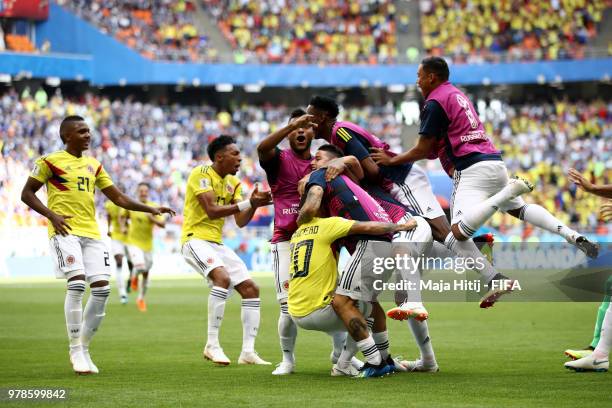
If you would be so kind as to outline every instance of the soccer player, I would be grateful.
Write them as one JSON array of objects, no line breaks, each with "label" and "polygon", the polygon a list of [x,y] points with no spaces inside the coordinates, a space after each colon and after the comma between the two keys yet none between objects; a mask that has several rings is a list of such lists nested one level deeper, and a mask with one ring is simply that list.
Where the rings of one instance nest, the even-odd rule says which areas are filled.
[{"label": "soccer player", "polygon": [[[462,258],[480,259],[483,267],[477,270],[488,284],[495,279],[502,278],[482,255],[473,241],[459,241],[451,237],[451,227],[433,192],[426,174],[418,165],[409,163],[398,166],[378,165],[370,155],[370,149],[379,149],[392,155],[388,145],[364,129],[350,122],[336,120],[340,109],[334,99],[322,96],[315,96],[310,102],[306,112],[314,116],[314,121],[317,125],[315,132],[316,138],[322,138],[341,149],[345,154],[357,157],[366,175],[367,182],[363,184],[364,189],[375,196],[374,188],[381,189],[391,194],[401,203],[426,220],[430,225],[434,239]],[[498,297],[497,291],[487,294],[481,302],[481,307],[490,307]],[[432,248],[432,255],[445,257],[447,251],[435,242]],[[414,305],[407,304],[400,306],[409,314]]]},{"label": "soccer player", "polygon": [[123,259],[127,251],[126,244],[127,237],[124,225],[123,214],[123,209],[122,209],[109,200],[105,203],[104,207],[107,213],[108,235],[111,239],[111,249],[115,262],[115,275],[121,303],[126,304],[128,300],[126,288],[126,283],[122,275],[122,271]]},{"label": "soccer player", "polygon": [[[289,279],[289,266],[290,262],[289,243],[291,236],[297,227],[296,223],[300,198],[297,188],[298,182],[309,172],[312,159],[310,149],[311,143],[314,136],[309,117],[303,109],[295,109],[290,116],[289,123],[263,139],[257,147],[260,165],[266,173],[268,182],[271,188],[274,205],[274,230],[271,242],[271,248],[277,298],[280,305],[280,313],[278,323],[278,331],[282,353],[282,361],[271,374],[276,375],[284,375],[291,374],[294,370],[295,362],[294,351],[297,333],[297,328],[288,313],[287,302]],[[286,138],[289,142],[289,149],[281,149],[277,146]]]},{"label": "soccer player", "polygon": [[188,179],[184,209],[184,219],[181,240],[183,257],[195,270],[208,280],[212,287],[208,300],[208,336],[203,352],[204,357],[219,365],[227,365],[231,363],[219,343],[219,330],[223,319],[226,302],[230,289],[234,288],[242,296],[242,306],[241,317],[243,328],[243,346],[237,364],[271,364],[259,357],[255,351],[255,343],[260,321],[260,309],[259,288],[251,278],[246,266],[236,253],[222,243],[222,230],[225,217],[233,215],[237,225],[243,228],[251,220],[257,208],[271,204],[271,192],[260,192],[257,185],[248,200],[243,200],[241,182],[235,175],[239,170],[241,162],[241,154],[233,138],[226,135],[221,135],[208,144],[207,151],[213,165],[199,165],[193,169]]},{"label": "soccer player", "polygon": [[[313,187],[307,193],[306,201],[300,213],[301,220],[308,221],[323,205],[330,215],[362,221],[378,221],[405,224],[412,218],[418,225],[410,231],[397,234],[392,237],[373,237],[367,236],[355,237],[351,240],[345,240],[344,244],[353,255],[343,272],[341,283],[344,287],[337,294],[369,301],[373,293],[364,293],[371,288],[370,277],[357,271],[372,270],[372,241],[387,239],[396,244],[394,250],[408,250],[410,256],[418,256],[430,249],[432,242],[432,234],[431,229],[423,217],[415,217],[381,193],[375,199],[346,176],[336,177],[330,180],[326,170],[331,161],[343,155],[338,147],[331,145],[324,145],[319,148],[312,165],[315,171],[310,175],[307,186]],[[407,320],[421,354],[421,358],[415,361],[398,362],[387,359],[389,364],[393,363],[398,371],[416,371],[437,372],[438,368],[426,321],[428,314],[421,301],[420,291],[410,291],[404,297],[400,296],[406,309],[405,313],[398,320]],[[376,342],[385,359],[388,355],[388,337],[384,320],[384,313],[377,302],[373,302],[373,323],[372,330]],[[418,270],[405,279],[418,283],[420,275]],[[394,218],[390,218],[382,205],[391,210]],[[377,243],[378,251],[386,245]],[[361,293],[352,290],[351,287],[359,288]],[[361,249],[355,252],[355,246]],[[398,318],[391,313],[391,318]],[[360,240],[355,244],[355,238]]]},{"label": "soccer player", "polygon": [[379,165],[400,166],[423,159],[439,159],[447,174],[453,175],[454,185],[451,203],[452,234],[448,234],[445,241],[451,243],[466,241],[499,209],[517,218],[559,235],[594,259],[598,255],[598,246],[588,241],[586,237],[568,227],[538,204],[526,204],[520,195],[533,189],[529,183],[517,178],[509,180],[506,167],[499,152],[489,138],[470,100],[458,89],[449,82],[449,69],[445,59],[438,57],[426,57],[420,64],[417,75],[417,84],[426,100],[421,116],[420,136],[415,147],[404,153],[392,157],[380,148],[375,148],[372,157]]},{"label": "soccer player", "polygon": [[[82,155],[89,148],[91,137],[90,129],[81,116],[66,116],[61,123],[59,132],[66,149],[51,153],[36,160],[33,170],[23,189],[21,198],[24,203],[49,220],[49,234],[51,250],[54,255],[56,277],[67,280],[67,290],[64,308],[70,351],[69,356],[74,371],[79,374],[99,373],[98,369],[90,357],[89,346],[105,315],[105,309],[110,291],[109,280],[111,272],[109,251],[101,238],[95,215],[94,193],[97,186],[116,206],[129,210],[146,212],[156,215],[163,213],[174,214],[168,207],[152,207],[138,202],[123,194],[113,183],[101,164],[95,158]],[[48,202],[47,207],[37,198],[36,193],[44,184],[47,188]],[[91,294],[83,310],[82,303],[86,282],[91,288]]]},{"label": "soccer player", "polygon": [[[129,257],[133,265],[133,274],[132,279],[137,281],[139,276],[142,275],[142,281],[137,285],[139,292],[136,303],[138,308],[141,312],[146,312],[147,308],[145,298],[148,286],[148,282],[149,272],[152,266],[153,234],[153,230],[154,226],[165,228],[165,221],[162,217],[157,217],[139,212],[129,211],[125,217],[125,221],[129,223],[127,238],[127,246]],[[149,200],[150,185],[145,182],[140,182],[137,188],[138,198],[141,203],[150,206],[156,206],[157,204]]]},{"label": "soccer player", "polygon": [[[565,367],[579,372],[588,371],[604,372],[609,370],[609,354],[612,347],[612,304],[610,304],[610,298],[612,287],[608,284],[604,301],[599,309],[595,332],[595,338],[591,344],[592,349],[592,353],[584,353],[587,350],[583,350],[583,355],[575,355],[579,358],[574,361],[566,362]],[[575,183],[585,191],[608,199],[612,199],[612,184],[606,185],[594,185],[590,182],[575,169],[570,169],[568,176],[569,180]],[[612,220],[612,205],[609,201],[602,206],[602,218],[606,221]],[[606,302],[608,307],[604,309]],[[601,310],[605,310],[604,314]]]},{"label": "soccer player", "polygon": [[[288,298],[289,313],[298,326],[308,330],[316,330],[331,333],[348,330],[350,336],[346,340],[346,346],[337,362],[332,368],[331,376],[355,376],[359,374],[351,365],[350,361],[357,349],[361,350],[367,360],[360,372],[363,377],[381,376],[389,372],[391,367],[383,363],[381,355],[372,336],[368,331],[364,314],[368,309],[368,305],[359,301],[359,308],[352,302],[347,302],[334,295],[337,287],[337,257],[333,247],[334,242],[349,235],[381,235],[413,230],[416,226],[416,221],[412,220],[406,224],[371,222],[358,222],[338,217],[322,218],[316,217],[308,222],[301,224],[291,239],[291,279],[289,283]],[[323,212],[320,207],[318,216]]]}]

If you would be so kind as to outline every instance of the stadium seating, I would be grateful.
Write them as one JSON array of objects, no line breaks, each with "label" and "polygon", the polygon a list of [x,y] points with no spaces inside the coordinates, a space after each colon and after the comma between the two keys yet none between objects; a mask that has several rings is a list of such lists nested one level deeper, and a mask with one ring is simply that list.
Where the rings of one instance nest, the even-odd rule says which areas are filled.
[{"label": "stadium seating", "polygon": [[487,61],[515,61],[536,60],[583,59],[585,47],[597,34],[597,26],[601,21],[606,5],[606,0],[587,1],[583,0],[572,1],[560,0],[551,1],[539,0],[523,0],[511,2],[494,2],[486,0],[465,1],[455,0],[422,0],[421,5],[421,22],[423,47],[429,54],[450,56],[456,62],[477,63]]},{"label": "stadium seating", "polygon": [[234,48],[238,50],[239,62],[252,61],[275,63],[321,63],[332,64],[351,63],[370,64],[395,62],[397,58],[396,33],[396,9],[393,1],[388,0],[370,1],[363,0],[348,2],[336,0],[331,1],[275,0],[256,1],[202,0],[205,7],[219,23],[219,28]]},{"label": "stadium seating", "polygon": [[36,50],[34,46],[28,37],[23,35],[7,34],[5,37],[5,41],[7,49],[12,51],[21,52],[32,52]]},{"label": "stadium seating", "polygon": [[146,58],[176,61],[192,61],[207,62],[216,61],[218,57],[217,50],[208,43],[207,37],[198,31],[192,18],[192,12],[195,6],[191,1],[179,0],[130,0],[126,1],[112,0],[85,0],[67,1],[63,0],[58,3],[97,27],[106,34],[111,35],[137,51]]}]

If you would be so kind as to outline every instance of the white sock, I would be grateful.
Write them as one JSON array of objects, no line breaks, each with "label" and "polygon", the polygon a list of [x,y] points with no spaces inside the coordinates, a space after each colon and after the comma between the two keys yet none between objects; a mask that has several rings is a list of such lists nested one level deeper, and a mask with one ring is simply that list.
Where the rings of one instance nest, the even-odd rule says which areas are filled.
[{"label": "white sock", "polygon": [[609,358],[610,349],[612,348],[612,305],[611,303],[606,312],[602,326],[600,338],[598,344],[593,353],[594,357],[598,359],[603,358]]},{"label": "white sock", "polygon": [[342,351],[338,359],[337,363],[338,367],[344,369],[348,368],[351,363],[351,361],[354,357],[358,350],[357,344],[351,336],[347,335],[343,347]]},{"label": "white sock", "polygon": [[435,356],[429,335],[427,321],[420,322],[413,319],[409,319],[408,324],[412,332],[421,354],[421,360],[424,362],[435,362]]},{"label": "white sock", "polygon": [[286,302],[281,304],[281,309],[278,322],[278,331],[283,358],[283,362],[287,362],[293,364],[295,363],[294,351],[297,334],[297,327],[288,312],[288,306]]},{"label": "white sock", "polygon": [[142,275],[142,279],[139,286],[139,293],[138,298],[140,299],[144,299],[146,292],[148,288],[148,275],[146,278],[144,274]]},{"label": "white sock", "polygon": [[503,203],[515,197],[515,196],[508,184],[501,190],[481,203],[474,206],[472,208],[465,211],[461,219],[457,224],[462,234],[468,238],[472,237],[477,230],[496,212]]},{"label": "white sock", "polygon": [[110,292],[110,285],[99,287],[95,287],[91,288],[91,292],[83,313],[83,320],[81,332],[81,341],[84,347],[88,346],[91,340],[97,331],[101,323],[105,316],[105,310]]},{"label": "white sock", "polygon": [[389,355],[389,348],[388,333],[385,329],[385,331],[371,334],[379,351],[381,355],[382,360],[386,360]]},{"label": "white sock", "polygon": [[347,336],[347,332],[343,331],[335,332],[328,333],[332,338],[332,348],[333,346],[332,355],[332,362],[335,361],[337,362],[344,348],[345,342]]},{"label": "white sock", "polygon": [[366,361],[372,365],[377,366],[381,364],[382,360],[381,355],[371,335],[370,334],[367,338],[356,343],[358,348],[363,354],[366,359]]},{"label": "white sock", "polygon": [[241,317],[243,328],[243,343],[242,352],[255,352],[255,341],[258,331],[260,320],[260,298],[250,298],[248,299],[243,299],[242,302]]},{"label": "white sock", "polygon": [[519,217],[522,220],[553,233],[561,235],[564,238],[569,242],[574,243],[578,233],[575,231],[569,228],[562,222],[541,206],[536,204],[526,204],[521,209]]},{"label": "white sock", "polygon": [[[443,244],[437,241],[433,241],[433,244],[427,252],[426,255],[427,257],[444,259],[447,258],[455,258],[456,253],[454,252]],[[448,235],[447,238],[448,240]]]},{"label": "white sock", "polygon": [[123,297],[127,296],[126,285],[126,283],[123,277],[123,262],[119,265],[115,264],[116,267],[115,270],[116,285],[118,289],[119,295],[121,297]]},{"label": "white sock", "polygon": [[75,280],[73,281],[67,282],[67,289],[64,308],[66,324],[69,341],[70,346],[77,346],[81,344],[81,339],[80,339],[83,316],[83,311],[82,300],[84,295],[86,282],[82,280]]},{"label": "white sock", "polygon": [[447,248],[455,253],[457,258],[463,258],[467,260],[474,260],[469,263],[475,265],[474,270],[481,274],[487,284],[497,273],[486,257],[482,254],[474,242],[470,239],[466,241],[460,241],[455,238],[452,232],[450,232],[445,239],[444,244]]},{"label": "white sock", "polygon": [[208,299],[208,321],[207,344],[214,346],[219,346],[219,331],[224,315],[224,311],[228,294],[228,289],[216,286],[212,286]]}]

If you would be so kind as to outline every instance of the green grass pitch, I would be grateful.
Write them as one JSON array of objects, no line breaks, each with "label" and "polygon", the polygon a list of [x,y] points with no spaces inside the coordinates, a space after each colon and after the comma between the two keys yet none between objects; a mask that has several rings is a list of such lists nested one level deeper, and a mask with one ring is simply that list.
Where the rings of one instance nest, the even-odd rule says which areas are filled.
[{"label": "green grass pitch", "polygon": [[[77,377],[69,365],[63,311],[64,290],[62,283],[18,284],[0,284],[0,387],[63,387],[69,389],[69,401],[43,403],[47,406],[172,407],[183,406],[228,407],[325,407],[336,406],[359,407],[595,407],[612,406],[612,374],[576,374],[562,368],[564,348],[585,346],[590,341],[597,305],[590,303],[502,303],[489,310],[480,310],[477,304],[457,303],[429,303],[430,329],[441,371],[436,374],[397,374],[384,378],[367,380],[329,377],[330,339],[322,333],[300,331],[297,343],[297,373],[281,378],[270,375],[273,366],[242,366],[216,367],[201,358],[205,334],[207,290],[202,279],[153,281],[148,294],[148,313],[140,313],[133,302],[120,306],[114,288],[104,323],[91,346],[91,354],[102,372],[97,375]],[[262,290],[262,320],[256,348],[263,358],[278,364],[280,356],[276,328],[278,312],[271,278],[257,278]],[[229,302],[221,332],[221,341],[227,355],[236,363],[242,339],[238,296],[234,295]],[[388,321],[392,352],[412,359],[418,354],[406,323]],[[7,406],[27,406],[18,402],[0,402]]]}]

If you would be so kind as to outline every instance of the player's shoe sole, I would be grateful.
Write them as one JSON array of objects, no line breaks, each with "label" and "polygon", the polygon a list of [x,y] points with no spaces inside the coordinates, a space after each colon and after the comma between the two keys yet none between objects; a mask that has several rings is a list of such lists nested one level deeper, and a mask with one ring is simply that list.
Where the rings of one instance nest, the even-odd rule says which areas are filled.
[{"label": "player's shoe sole", "polygon": [[510,185],[515,198],[523,194],[534,191],[534,185],[527,180],[521,177],[516,176],[509,180],[508,185]]},{"label": "player's shoe sole", "polygon": [[409,319],[413,319],[421,322],[428,319],[428,312],[424,310],[420,309],[403,309],[398,306],[387,311],[386,315],[390,318],[394,320],[401,321]]},{"label": "player's shoe sole", "polygon": [[590,242],[587,238],[583,236],[579,236],[576,240],[575,244],[577,248],[584,252],[588,257],[594,259],[598,257],[599,251],[600,248],[598,244]]},{"label": "player's shoe sole", "polygon": [[576,360],[589,356],[593,353],[593,350],[589,349],[579,350],[575,350],[567,349],[569,350],[565,350],[564,354],[568,357],[573,360]]},{"label": "player's shoe sole", "polygon": [[495,279],[493,280],[505,281],[509,281],[504,284],[504,288],[499,288],[491,290],[484,295],[481,299],[479,304],[480,308],[486,309],[492,307],[503,295],[508,294],[512,292],[512,288],[514,281],[513,279],[509,279],[504,277],[503,279]]}]

